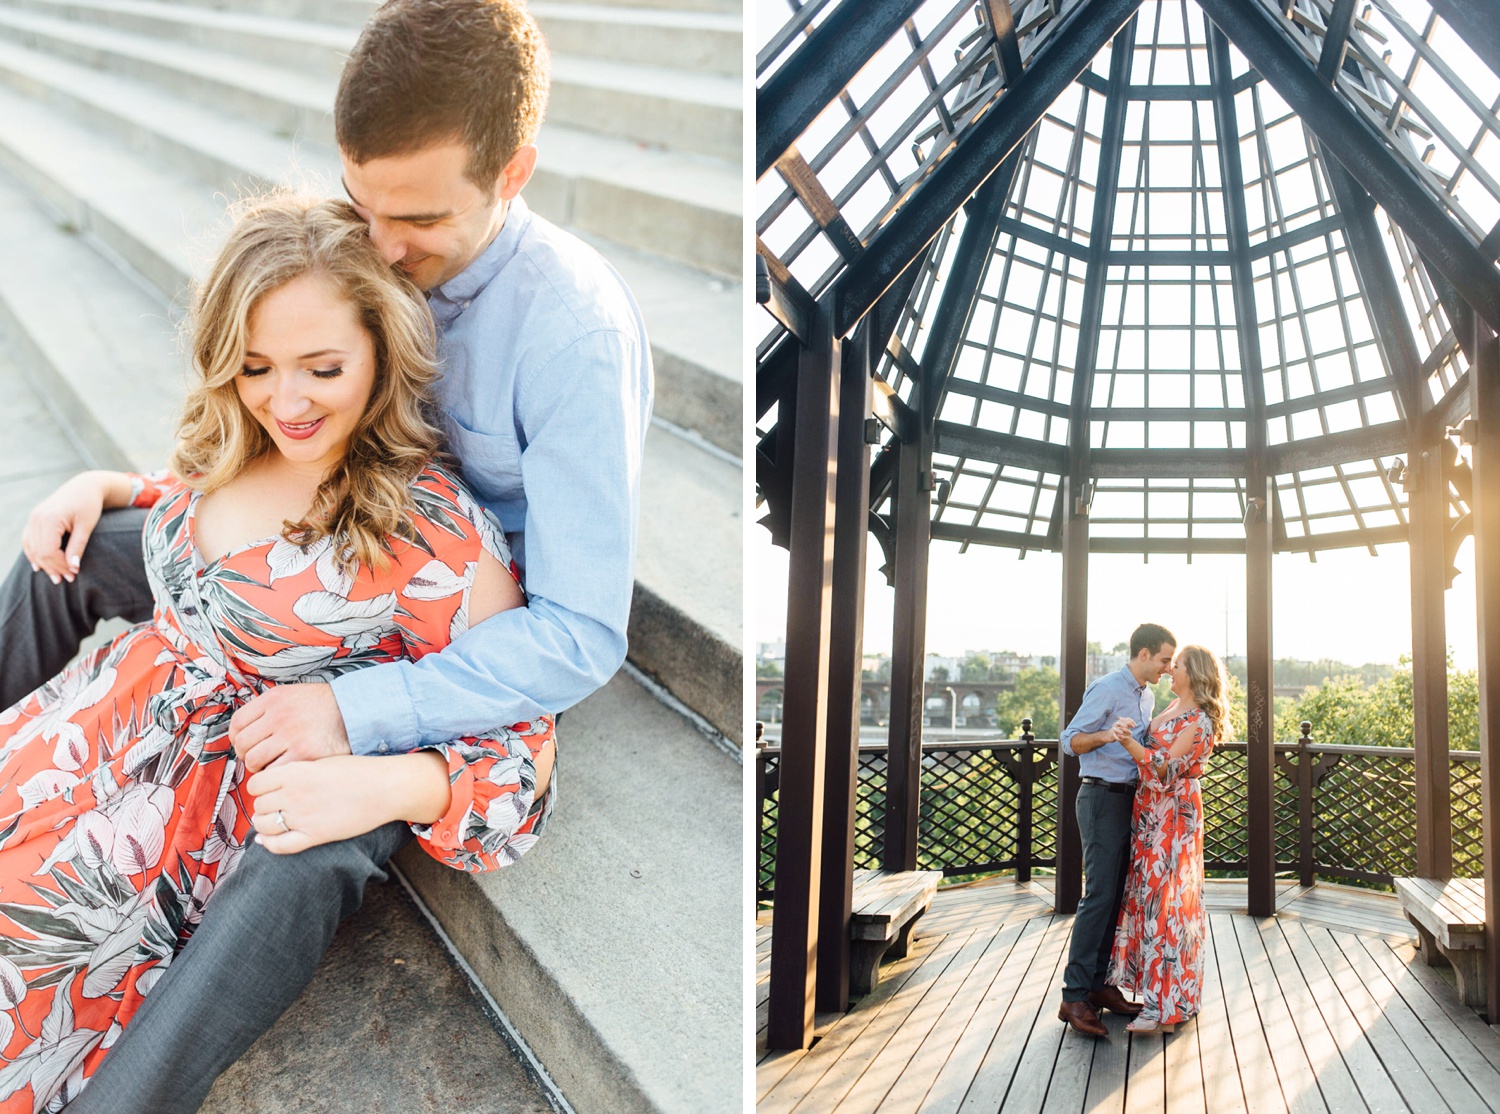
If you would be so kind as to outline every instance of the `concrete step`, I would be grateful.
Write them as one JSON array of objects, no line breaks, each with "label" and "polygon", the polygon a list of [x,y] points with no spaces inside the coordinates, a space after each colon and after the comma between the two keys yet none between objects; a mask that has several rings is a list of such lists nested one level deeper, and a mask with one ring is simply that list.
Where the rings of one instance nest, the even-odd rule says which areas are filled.
[{"label": "concrete step", "polygon": [[[314,89],[303,75],[284,83],[253,65],[237,86],[254,110],[249,121],[226,114],[215,92],[237,73],[202,63],[202,51],[169,43],[149,49],[154,64],[173,53],[194,69],[151,70],[146,80],[97,69],[90,56],[78,58],[78,42],[37,35],[36,24],[7,25],[8,9],[0,3],[0,79],[82,116],[97,126],[128,130],[130,144],[155,156],[165,153],[179,168],[215,185],[264,177],[289,165],[298,145],[277,139],[300,121],[316,121],[318,136],[296,160],[338,184],[338,168],[329,137],[332,126],[321,111],[333,98],[333,79]],[[669,151],[549,122],[540,134],[543,157],[527,194],[550,219],[738,280],[742,257],[742,201],[737,162]],[[172,75],[201,84],[202,100],[186,100],[156,83]],[[265,92],[285,87],[297,95],[286,101]],[[70,56],[51,54],[52,45]]]},{"label": "concrete step", "polygon": [[695,1114],[742,1111],[742,950],[741,765],[720,752],[628,677],[622,676],[564,717],[559,727],[559,802],[553,823],[533,852],[501,873],[473,876],[447,870],[418,851],[397,856],[400,870],[441,922],[456,946],[581,1114],[633,1114],[649,1111]]},{"label": "concrete step", "polygon": [[555,54],[548,118],[640,142],[736,161],[741,156],[743,87],[739,78],[687,73],[662,67]]},{"label": "concrete step", "polygon": [[[380,4],[382,0],[164,0],[179,6],[258,13],[286,18],[318,21],[359,28]],[[580,4],[615,9],[641,9],[738,14],[742,11],[742,0],[580,0]],[[547,0],[551,5],[566,4],[573,7],[573,0]]]},{"label": "concrete step", "polygon": [[[221,207],[210,188],[162,173],[9,91],[0,90],[0,164],[54,213],[53,225],[15,196],[12,245],[31,244],[44,264],[0,277],[0,301],[43,365],[53,369],[54,391],[70,425],[100,453],[107,466],[156,467],[171,447],[171,420],[184,382],[171,353],[171,299],[206,265],[222,232]],[[721,451],[661,428],[652,431],[653,450],[644,463],[640,568],[666,571],[637,585],[641,607],[631,621],[632,653],[646,669],[733,739],[740,739],[741,553],[738,461]],[[662,470],[684,465],[679,440],[693,452],[684,478],[661,477]],[[76,314],[77,306],[99,299],[112,308],[102,316]],[[117,329],[131,330],[118,349],[108,337]],[[683,644],[700,648],[692,655],[681,654]],[[61,233],[58,224],[82,236]],[[87,290],[81,302],[72,291]]]},{"label": "concrete step", "polygon": [[[209,105],[226,107],[283,132],[332,143],[332,120],[328,114],[344,52],[356,37],[353,29],[134,0],[7,0],[0,8],[0,34],[85,64],[156,82],[175,93]],[[557,123],[681,151],[735,161],[741,154],[741,83],[737,77],[690,73],[665,67],[554,54],[549,119]]]},{"label": "concrete step", "polygon": [[[353,23],[328,20],[321,10],[295,15],[133,0],[8,0],[11,6],[28,11],[191,44],[212,50],[252,55],[277,64],[338,75],[357,29],[375,6],[362,6],[360,19]],[[553,2],[531,6],[553,54],[611,58],[688,71],[738,77],[741,70],[742,20],[738,13],[705,12]]]},{"label": "concrete step", "polygon": [[547,0],[529,5],[554,54],[607,58],[738,78],[742,71],[743,20],[739,12],[702,12],[655,8],[639,8],[597,3],[571,3]]},{"label": "concrete step", "polygon": [[[548,125],[542,139],[545,157],[526,195],[538,212],[582,234],[597,234],[590,241],[625,274],[645,312],[658,374],[658,413],[678,425],[702,432],[711,442],[736,454],[740,451],[740,284],[659,258],[665,249],[711,269],[738,268],[741,222],[737,177],[728,164],[654,150]],[[308,184],[323,192],[338,193],[339,167],[331,147],[270,134],[263,126],[171,96],[160,88],[0,40],[0,94],[15,111],[15,123],[0,123],[0,149],[9,150],[16,170],[65,213],[73,210],[66,196],[99,194],[107,205],[106,179],[91,178],[87,163],[93,151],[107,159],[99,131],[145,160],[165,180],[173,171],[230,196],[271,183]],[[135,264],[171,295],[183,278],[159,261]],[[184,243],[175,224],[165,236],[170,245]],[[134,252],[128,238],[114,249],[129,257]],[[37,185],[37,176],[60,178],[51,188]],[[73,173],[56,169],[59,163],[80,164]],[[67,151],[55,139],[68,136]]]},{"label": "concrete step", "polygon": [[552,1095],[523,1056],[507,1045],[507,1035],[473,991],[468,978],[400,882],[367,886],[363,907],[342,926],[312,982],[279,1022],[219,1078],[199,1114],[350,1114],[379,1111],[443,1114],[552,1114]]}]

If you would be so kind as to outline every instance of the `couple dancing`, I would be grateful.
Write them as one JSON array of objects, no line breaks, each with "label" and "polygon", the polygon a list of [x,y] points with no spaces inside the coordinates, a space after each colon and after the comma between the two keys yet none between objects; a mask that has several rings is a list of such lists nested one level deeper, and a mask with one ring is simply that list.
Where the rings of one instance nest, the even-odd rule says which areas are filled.
[{"label": "couple dancing", "polygon": [[[194,299],[190,318],[192,379],[171,469],[148,476],[93,471],[72,479],[31,514],[17,567],[0,590],[0,1111],[141,1114],[197,1110],[216,1076],[276,1020],[307,983],[340,922],[407,839],[453,868],[477,872],[510,864],[536,841],[554,803],[552,715],[599,688],[622,662],[631,594],[641,451],[650,408],[651,368],[639,312],[617,275],[590,249],[528,212],[518,195],[533,171],[547,92],[547,49],[520,0],[390,0],[368,23],[342,75],[335,112],[347,201],[272,196],[248,202]],[[120,616],[138,625],[63,670],[98,619]]]},{"label": "couple dancing", "polygon": [[[1169,1032],[1199,1012],[1202,988],[1201,950],[1207,927],[1203,902],[1203,811],[1198,779],[1216,742],[1227,740],[1226,680],[1219,660],[1204,647],[1188,645],[1177,651],[1175,637],[1160,625],[1144,624],[1132,634],[1127,666],[1091,684],[1077,713],[1060,736],[1063,751],[1079,758],[1081,778],[1075,809],[1084,852],[1085,889],[1074,920],[1059,1018],[1084,1035],[1108,1036],[1097,1013],[1107,1010],[1131,1017],[1127,1030],[1138,1033]],[[1174,701],[1155,717],[1153,684],[1170,671]],[[1143,1002],[1129,1000],[1121,989],[1140,992]]]}]

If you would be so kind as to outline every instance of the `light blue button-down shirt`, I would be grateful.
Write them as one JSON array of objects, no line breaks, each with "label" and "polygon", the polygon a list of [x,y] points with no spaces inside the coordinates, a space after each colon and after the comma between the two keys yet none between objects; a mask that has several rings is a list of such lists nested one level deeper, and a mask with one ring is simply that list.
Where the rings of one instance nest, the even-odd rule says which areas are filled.
[{"label": "light blue button-down shirt", "polygon": [[439,654],[349,672],[331,682],[355,754],[402,752],[566,709],[602,686],[624,661],[633,584],[642,451],[652,403],[652,372],[644,324],[624,281],[592,248],[541,218],[516,199],[495,239],[463,272],[428,295],[438,330],[443,376],[438,386],[448,441],[469,486],[502,525],[524,577],[529,606],[498,614],[463,634]]},{"label": "light blue button-down shirt", "polygon": [[1064,751],[1079,758],[1081,776],[1095,777],[1114,782],[1133,782],[1139,779],[1139,769],[1133,757],[1118,743],[1113,741],[1079,756],[1071,747],[1074,736],[1110,729],[1120,717],[1132,719],[1138,724],[1133,736],[1143,742],[1154,711],[1154,694],[1147,686],[1141,685],[1127,666],[1096,680],[1087,688],[1078,711],[1061,734],[1060,743]]}]

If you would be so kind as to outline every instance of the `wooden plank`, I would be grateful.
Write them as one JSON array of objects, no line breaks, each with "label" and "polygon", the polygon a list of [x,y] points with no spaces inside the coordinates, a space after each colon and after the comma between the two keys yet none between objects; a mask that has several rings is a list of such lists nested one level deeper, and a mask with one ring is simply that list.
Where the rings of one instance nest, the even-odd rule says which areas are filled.
[{"label": "wooden plank", "polygon": [[[1112,1035],[1110,1039],[1100,1039],[1080,1035],[1069,1026],[1063,1029],[1059,1050],[1040,1110],[1049,1114],[1074,1114],[1086,1108],[1085,1101],[1094,1058],[1099,1051],[1109,1049],[1113,1042],[1123,1048],[1125,1041],[1119,1036]],[[1044,1011],[1037,1023],[1043,1026],[1049,1024],[1050,1016]],[[1006,1110],[1012,1109],[1007,1101]]]},{"label": "wooden plank", "polygon": [[1309,1066],[1317,1088],[1328,1107],[1334,1111],[1361,1111],[1368,1109],[1341,1055],[1337,1040],[1319,1010],[1317,1000],[1291,952],[1280,926],[1274,921],[1263,921],[1258,926],[1259,936]]},{"label": "wooden plank", "polygon": [[[1092,1038],[1081,1037],[1056,1017],[1052,1004],[1060,999],[1059,990],[1054,982],[1043,992],[1031,1031],[1026,1038],[1025,1047],[1002,1105],[1004,1110],[1016,1114],[1039,1114],[1045,1103],[1048,1092],[1058,1069],[1062,1048],[1070,1048],[1068,1062],[1075,1065],[1085,1052],[1078,1042],[1094,1043]],[[1065,960],[1065,953],[1058,958],[1060,966]]]},{"label": "wooden plank", "polygon": [[[1481,1053],[1437,1001],[1429,987],[1416,978],[1411,969],[1403,963],[1381,942],[1358,936],[1357,941],[1375,967],[1394,989],[1451,1062],[1470,1084],[1489,1110],[1500,1109],[1500,1070]],[[1450,990],[1447,995],[1456,998],[1456,994]]]},{"label": "wooden plank", "polygon": [[1478,1051],[1495,1067],[1500,1068],[1500,1031],[1485,1024],[1476,1012],[1459,1001],[1455,989],[1440,973],[1419,960],[1415,945],[1380,941],[1407,970],[1409,974],[1424,985],[1433,998]]},{"label": "wooden plank", "polygon": [[1154,1114],[1165,1109],[1165,1065],[1166,1059],[1162,1035],[1131,1035],[1129,1042],[1129,1065],[1127,1074],[1125,1114]]},{"label": "wooden plank", "polygon": [[[1194,1019],[1165,1038],[1166,1074],[1166,1109],[1175,1114],[1206,1114],[1207,1110],[1200,1044],[1200,1023]],[[1221,1059],[1215,1070],[1222,1070],[1222,1050],[1215,1049],[1212,1054]]]},{"label": "wooden plank", "polygon": [[1213,934],[1230,1033],[1237,1061],[1247,1112],[1283,1112],[1290,1108],[1282,1096],[1281,1084],[1258,1017],[1256,1001],[1234,926],[1235,917],[1224,915],[1209,915],[1210,930]]},{"label": "wooden plank", "polygon": [[[775,1107],[765,1107],[764,1114],[780,1110],[815,1110],[822,1114],[834,1108],[879,1057],[887,1045],[972,939],[975,933],[950,933],[933,952],[932,958],[890,999],[858,1029],[838,1027],[815,1045],[799,1068],[807,1068]],[[795,1095],[797,1105],[785,1105]],[[821,1073],[815,1078],[810,1078],[814,1071]],[[778,1098],[773,1091],[767,1098]]]},{"label": "wooden plank", "polygon": [[1331,930],[1313,926],[1307,930],[1309,939],[1393,1084],[1398,1090],[1409,1109],[1415,1111],[1442,1111],[1445,1107],[1442,1097],[1396,1030],[1381,1001],[1377,1000],[1350,964],[1335,940]]},{"label": "wooden plank", "polygon": [[880,1109],[905,1114],[920,1105],[991,986],[1000,974],[1025,927],[1025,921],[1001,926],[990,939],[990,945],[965,979],[887,1096]]},{"label": "wooden plank", "polygon": [[1245,1097],[1229,1023],[1225,994],[1220,974],[1220,964],[1213,932],[1208,931],[1203,942],[1204,972],[1203,1002],[1196,1025],[1207,1108],[1217,1114],[1242,1114],[1246,1109]]},{"label": "wooden plank", "polygon": [[[986,932],[974,932],[969,940],[861,1074],[854,1085],[834,1109],[840,1114],[870,1114],[879,1107],[918,1051],[974,968],[993,942],[994,937]],[[856,1042],[848,1054],[867,1058]],[[815,1107],[819,1112],[829,1110],[826,1098]]]},{"label": "wooden plank", "polygon": [[1324,1114],[1328,1108],[1319,1089],[1316,1075],[1298,1036],[1297,1028],[1260,935],[1258,923],[1249,917],[1235,919],[1234,926],[1261,1022],[1264,1038],[1268,1044],[1278,1080],[1287,1101],[1287,1109],[1295,1114]]},{"label": "wooden plank", "polygon": [[959,1108],[959,1114],[992,1114],[1000,1108],[1009,1090],[1027,1042],[1039,1019],[1048,1024],[1062,1024],[1050,1020],[1044,1012],[1057,995],[1057,984],[1071,926],[1071,918],[1052,920],[1035,960],[1023,979],[1001,1022],[995,1027],[981,1062]]},{"label": "wooden plank", "polygon": [[1101,1019],[1110,1031],[1109,1039],[1095,1041],[1094,1054],[1088,1078],[1088,1086],[1083,1106],[1079,1108],[1093,1114],[1123,1114],[1125,1099],[1128,1065],[1129,1037],[1124,1031],[1126,1019],[1107,1013]]},{"label": "wooden plank", "polygon": [[1047,947],[1060,935],[1066,939],[1066,927],[1060,927],[1052,917],[1039,918],[1029,921],[996,978],[989,985],[919,1106],[923,1114],[956,1114],[966,1095],[998,1031],[1002,1027],[1028,971],[1047,962]]},{"label": "wooden plank", "polygon": [[1314,947],[1306,926],[1296,921],[1287,921],[1280,926],[1284,941],[1306,984],[1351,1076],[1358,1087],[1365,1106],[1374,1114],[1403,1114],[1409,1109],[1366,1036],[1360,1023],[1345,1000],[1328,969]]},{"label": "wooden plank", "polygon": [[[963,938],[959,933],[925,940],[906,957],[887,968],[885,977],[872,993],[861,999],[857,1007],[834,1024],[811,1049],[802,1052],[791,1062],[765,1060],[757,1069],[757,1105],[763,1114],[779,1109],[788,1109],[806,1097],[847,1047],[871,1026],[880,1023],[887,1006],[904,1017],[912,1005],[911,997],[934,979],[956,951]],[[782,1094],[773,1100],[772,1095],[779,1090]]]},{"label": "wooden plank", "polygon": [[1490,1110],[1490,1105],[1481,1098],[1413,1010],[1402,998],[1362,946],[1359,936],[1349,933],[1334,933],[1333,937],[1353,969],[1371,992],[1383,1005],[1383,1012],[1451,1109],[1457,1114],[1476,1114]]}]

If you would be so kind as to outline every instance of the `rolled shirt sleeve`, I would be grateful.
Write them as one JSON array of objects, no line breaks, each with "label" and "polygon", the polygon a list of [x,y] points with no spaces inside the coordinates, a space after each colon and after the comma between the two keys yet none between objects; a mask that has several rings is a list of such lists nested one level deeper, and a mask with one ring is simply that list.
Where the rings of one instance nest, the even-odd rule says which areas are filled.
[{"label": "rolled shirt sleeve", "polygon": [[1072,745],[1073,739],[1080,734],[1098,732],[1114,722],[1108,717],[1113,703],[1109,690],[1108,678],[1102,678],[1087,688],[1081,706],[1061,734],[1060,745],[1066,754],[1079,758]]}]

